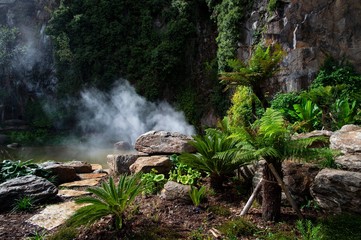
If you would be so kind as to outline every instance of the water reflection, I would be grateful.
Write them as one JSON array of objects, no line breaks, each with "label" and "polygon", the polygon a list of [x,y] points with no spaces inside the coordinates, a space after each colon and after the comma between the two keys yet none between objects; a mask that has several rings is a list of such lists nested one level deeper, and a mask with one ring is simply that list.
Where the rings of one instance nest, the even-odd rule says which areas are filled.
[{"label": "water reflection", "polygon": [[35,162],[55,161],[60,162],[65,162],[74,160],[83,161],[90,163],[102,164],[103,168],[108,168],[106,158],[108,154],[116,154],[125,153],[120,151],[113,148],[99,148],[79,146],[53,146],[31,147],[21,147],[13,149],[7,147],[1,146],[0,149],[0,155],[1,161],[5,159],[20,160],[27,160],[31,159]]}]

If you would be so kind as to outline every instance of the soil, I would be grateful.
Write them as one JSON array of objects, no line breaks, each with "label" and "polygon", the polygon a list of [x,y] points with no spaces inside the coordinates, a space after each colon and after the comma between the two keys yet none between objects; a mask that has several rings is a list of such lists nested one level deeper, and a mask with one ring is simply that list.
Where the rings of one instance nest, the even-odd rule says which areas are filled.
[{"label": "soil", "polygon": [[[239,186],[230,184],[224,188],[223,192],[219,193],[208,194],[206,201],[201,205],[200,209],[196,209],[190,201],[181,200],[169,201],[162,199],[158,195],[146,197],[139,196],[131,208],[127,211],[124,223],[124,228],[120,231],[115,231],[113,227],[113,219],[110,217],[106,217],[90,226],[78,229],[78,235],[76,239],[82,240],[83,239],[105,240],[114,239],[211,239],[222,238],[218,231],[220,225],[239,216],[250,194],[240,191]],[[24,222],[33,215],[41,211],[46,206],[38,206],[32,213],[23,213],[11,212],[0,214],[0,240],[21,239],[25,239],[37,235],[51,234],[62,228],[60,227],[49,232],[43,229]],[[288,207],[283,207],[280,222],[263,222],[261,215],[260,206],[254,205],[250,210],[245,218],[254,224],[258,229],[257,231],[263,233],[279,231],[284,232],[289,232],[294,231],[295,222],[298,218],[294,211]],[[316,218],[318,213],[312,211],[302,213],[308,218]],[[256,235],[252,234],[242,236],[238,239],[257,239]]]}]

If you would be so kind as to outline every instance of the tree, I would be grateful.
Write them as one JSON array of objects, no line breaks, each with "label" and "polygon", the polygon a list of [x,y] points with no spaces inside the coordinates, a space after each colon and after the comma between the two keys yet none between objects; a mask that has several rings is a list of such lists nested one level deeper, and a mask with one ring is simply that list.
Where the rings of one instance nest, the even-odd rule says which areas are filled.
[{"label": "tree", "polygon": [[[248,128],[243,127],[238,132],[233,134],[232,138],[238,139],[238,149],[229,151],[237,151],[236,158],[240,161],[246,162],[263,159],[267,162],[263,170],[263,177],[264,181],[263,186],[262,216],[265,221],[270,221],[278,220],[280,216],[281,202],[281,189],[270,169],[268,164],[272,164],[282,179],[282,161],[289,159],[315,160],[324,157],[332,157],[332,153],[329,149],[323,148],[308,148],[314,141],[325,141],[325,138],[319,137],[293,140],[292,136],[295,131],[284,119],[281,112],[268,108],[262,117]],[[218,158],[227,157],[228,152],[219,154]]]},{"label": "tree", "polygon": [[[249,61],[245,63],[238,60],[233,60],[228,63],[233,70],[233,72],[225,72],[221,74],[221,81],[229,85],[238,85],[247,86],[251,88],[254,93],[261,102],[264,108],[267,108],[269,104],[266,98],[265,94],[262,89],[262,85],[273,76],[279,69],[279,63],[282,58],[284,53],[279,44],[273,46],[269,46],[266,48],[260,45],[257,45]],[[253,109],[254,114],[256,109]]]}]

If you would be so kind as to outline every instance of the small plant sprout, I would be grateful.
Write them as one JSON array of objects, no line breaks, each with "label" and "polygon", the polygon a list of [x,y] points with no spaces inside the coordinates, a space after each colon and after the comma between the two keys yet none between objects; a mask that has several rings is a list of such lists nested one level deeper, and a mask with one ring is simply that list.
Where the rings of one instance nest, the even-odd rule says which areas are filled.
[{"label": "small plant sprout", "polygon": [[197,187],[191,186],[191,189],[189,193],[191,199],[195,207],[195,210],[198,214],[200,210],[199,206],[202,200],[204,199],[206,191],[206,188],[203,186],[198,189]]},{"label": "small plant sprout", "polygon": [[29,212],[33,209],[34,205],[34,199],[28,196],[25,196],[15,201],[14,207],[13,210],[15,212]]}]

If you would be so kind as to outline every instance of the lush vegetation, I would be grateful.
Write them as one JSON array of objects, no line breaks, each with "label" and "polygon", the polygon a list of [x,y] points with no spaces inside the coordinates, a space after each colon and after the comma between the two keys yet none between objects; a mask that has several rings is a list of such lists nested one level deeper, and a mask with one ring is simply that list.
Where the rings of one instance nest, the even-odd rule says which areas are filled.
[{"label": "lush vegetation", "polygon": [[32,163],[31,159],[27,161],[16,160],[18,161],[12,160],[3,160],[0,164],[0,183],[4,182],[11,179],[18,177],[30,175],[34,175],[46,178],[50,180],[54,180],[51,174],[47,171],[41,168],[36,164]]},{"label": "lush vegetation", "polygon": [[76,211],[69,221],[70,224],[77,225],[93,223],[101,218],[110,214],[115,218],[114,227],[120,230],[123,226],[124,214],[127,209],[134,200],[137,195],[141,193],[142,189],[142,185],[140,183],[140,175],[134,175],[129,177],[125,176],[121,176],[117,185],[114,183],[113,178],[109,177],[109,182],[104,182],[101,187],[89,188],[88,191],[96,196],[89,196],[80,198],[76,200],[76,203],[85,205]]}]

